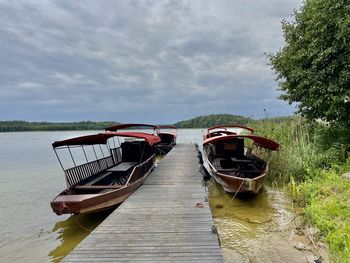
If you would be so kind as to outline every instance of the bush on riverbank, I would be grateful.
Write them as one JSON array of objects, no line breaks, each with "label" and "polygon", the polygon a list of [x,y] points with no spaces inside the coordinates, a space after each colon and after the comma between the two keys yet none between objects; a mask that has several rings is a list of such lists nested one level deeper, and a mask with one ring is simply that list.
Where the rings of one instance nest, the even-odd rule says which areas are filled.
[{"label": "bush on riverbank", "polygon": [[253,124],[257,134],[266,136],[279,142],[282,146],[280,150],[277,154],[272,154],[270,162],[271,171],[270,180],[291,186],[293,197],[297,200],[303,203],[305,215],[308,222],[319,229],[322,237],[326,240],[329,245],[332,256],[336,262],[343,262],[350,257],[350,181],[345,181],[341,178],[341,174],[345,171],[350,171],[350,158],[348,157],[349,147],[349,136],[346,131],[337,128],[329,127],[323,123],[308,123],[300,117],[295,118],[281,122],[275,122],[270,119],[263,120]]}]

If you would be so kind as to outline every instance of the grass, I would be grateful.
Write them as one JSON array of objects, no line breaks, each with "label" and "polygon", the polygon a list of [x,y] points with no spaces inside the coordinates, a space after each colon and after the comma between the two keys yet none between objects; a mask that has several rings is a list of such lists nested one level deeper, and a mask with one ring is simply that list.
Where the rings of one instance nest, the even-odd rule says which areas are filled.
[{"label": "grass", "polygon": [[272,138],[279,142],[282,146],[279,152],[270,156],[270,178],[274,183],[289,186],[295,200],[300,202],[304,208],[306,222],[320,230],[320,238],[327,242],[329,246],[332,260],[336,262],[350,262],[350,182],[341,178],[341,174],[346,171],[350,172],[350,159],[348,155],[350,143],[349,136],[346,131],[329,127],[324,124],[317,123],[309,124],[299,116],[279,122],[268,119],[253,124],[257,134]]},{"label": "grass", "polygon": [[330,250],[333,258],[336,262],[347,262],[350,258],[350,180],[344,181],[340,176],[336,169],[331,169],[328,171],[319,171],[319,176],[315,179],[306,181],[301,184],[300,188],[305,206],[305,214],[310,224],[318,228],[329,245]]}]

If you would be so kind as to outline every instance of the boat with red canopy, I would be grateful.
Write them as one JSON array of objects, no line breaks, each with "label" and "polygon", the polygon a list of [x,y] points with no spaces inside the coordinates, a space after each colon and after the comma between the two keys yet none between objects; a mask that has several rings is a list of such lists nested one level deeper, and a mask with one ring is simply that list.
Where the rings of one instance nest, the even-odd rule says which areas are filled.
[{"label": "boat with red canopy", "polygon": [[165,154],[169,152],[176,144],[177,131],[175,126],[169,125],[161,125],[143,124],[129,123],[127,124],[119,124],[108,127],[104,130],[108,131],[112,131],[116,132],[120,130],[127,129],[147,129],[151,128],[152,130],[152,134],[157,135],[162,140],[156,145],[157,151],[157,153],[161,154]]},{"label": "boat with red canopy", "polygon": [[177,133],[177,129],[176,126],[168,125],[158,125],[156,129],[157,129],[157,135],[161,138],[161,142],[157,144],[157,147],[158,153],[163,154],[167,154],[176,144]]},{"label": "boat with red canopy", "polygon": [[116,132],[120,130],[127,129],[152,129],[154,134],[156,133],[157,126],[155,125],[149,124],[131,123],[128,123],[124,124],[118,124],[110,126],[104,129],[107,131],[111,131]]},{"label": "boat with red canopy", "polygon": [[[113,208],[125,200],[142,185],[154,166],[155,158],[155,145],[161,141],[158,136],[140,132],[129,132],[109,132],[77,137],[61,141],[56,141],[52,145],[61,166],[64,172],[67,188],[51,201],[51,206],[54,212],[59,215],[64,214],[83,214],[102,211]],[[62,156],[63,150],[66,154]]]},{"label": "boat with red canopy", "polygon": [[[222,134],[214,137],[205,138],[203,144],[204,158],[205,160],[204,165],[207,170],[222,187],[226,192],[233,193],[239,192],[242,193],[258,193],[262,186],[265,178],[268,172],[268,164],[258,153],[263,149],[270,151],[277,151],[279,148],[279,144],[271,139],[251,134],[247,135],[227,134]],[[250,144],[246,143],[250,140]]]}]

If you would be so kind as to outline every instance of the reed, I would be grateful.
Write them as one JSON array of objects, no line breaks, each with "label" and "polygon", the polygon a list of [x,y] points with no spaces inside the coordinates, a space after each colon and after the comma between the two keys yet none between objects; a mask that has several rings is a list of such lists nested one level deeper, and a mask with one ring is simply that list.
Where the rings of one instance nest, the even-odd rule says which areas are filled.
[{"label": "reed", "polygon": [[308,223],[320,230],[320,238],[329,244],[332,259],[336,262],[348,262],[350,255],[350,181],[344,181],[340,175],[345,171],[350,171],[350,159],[348,155],[350,143],[349,135],[347,131],[321,123],[309,123],[301,117],[295,117],[276,122],[272,119],[261,120],[253,124],[257,133],[276,140],[283,146],[277,154],[272,154],[270,158],[270,180],[275,184],[283,185],[289,189],[295,201],[299,201],[304,208],[305,218]]},{"label": "reed", "polygon": [[277,123],[272,120],[268,119],[260,121],[253,125],[257,133],[276,140],[281,144],[281,148],[277,154],[272,154],[270,160],[271,174],[269,175],[272,180],[276,180],[280,183],[289,183],[292,179],[299,182],[316,177],[318,169],[329,169],[336,164],[341,164],[346,160],[347,151],[343,141],[338,137],[331,138],[327,127],[322,124],[314,123],[310,124],[300,117],[295,117],[282,122]]}]

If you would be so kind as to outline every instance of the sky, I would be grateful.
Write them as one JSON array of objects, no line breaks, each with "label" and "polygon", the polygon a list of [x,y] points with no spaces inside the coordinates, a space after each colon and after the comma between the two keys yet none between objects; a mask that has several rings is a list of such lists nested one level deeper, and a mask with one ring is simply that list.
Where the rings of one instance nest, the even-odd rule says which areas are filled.
[{"label": "sky", "polygon": [[54,121],[107,120],[126,122],[172,123],[200,115],[216,113],[226,113],[254,117],[291,115],[295,109],[287,103],[278,99],[279,93],[274,73],[268,64],[266,53],[278,51],[284,44],[281,23],[283,19],[291,20],[291,13],[301,5],[301,0],[208,0],[168,1],[164,0],[124,1],[101,0],[97,1],[61,0],[13,1],[0,0],[0,120]]}]

